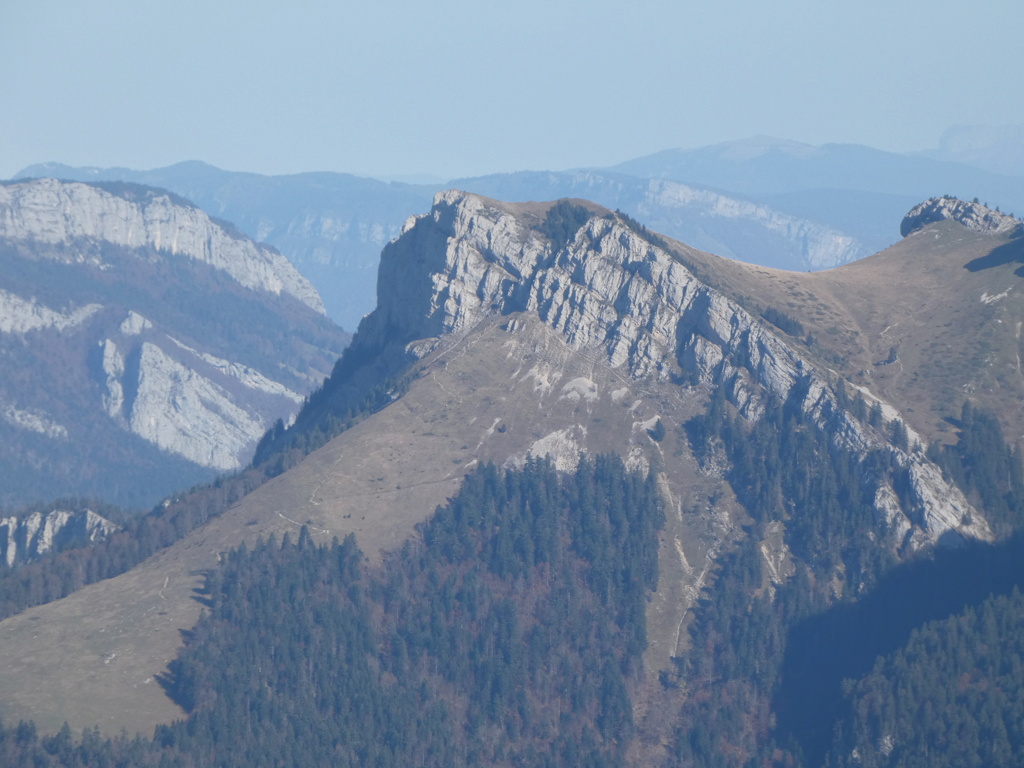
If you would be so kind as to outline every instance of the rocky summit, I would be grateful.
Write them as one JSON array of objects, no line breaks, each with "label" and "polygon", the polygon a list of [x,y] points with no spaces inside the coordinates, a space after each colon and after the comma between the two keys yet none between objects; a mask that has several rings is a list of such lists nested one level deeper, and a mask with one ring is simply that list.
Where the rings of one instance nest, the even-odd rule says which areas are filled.
[{"label": "rocky summit", "polygon": [[0,185],[0,351],[9,374],[0,385],[0,432],[4,437],[4,483],[0,502],[8,506],[52,499],[61,495],[91,496],[126,505],[150,505],[177,488],[247,465],[257,440],[277,419],[290,420],[306,394],[318,386],[348,337],[326,318],[317,292],[277,251],[256,243],[182,199],[163,191],[122,183],[94,185],[41,180]]},{"label": "rocky summit", "polygon": [[1013,216],[1002,213],[976,201],[969,202],[950,197],[937,197],[915,206],[904,219],[900,226],[901,235],[905,237],[930,224],[946,220],[955,221],[971,231],[980,233],[1016,236],[1024,233],[1024,223]]}]

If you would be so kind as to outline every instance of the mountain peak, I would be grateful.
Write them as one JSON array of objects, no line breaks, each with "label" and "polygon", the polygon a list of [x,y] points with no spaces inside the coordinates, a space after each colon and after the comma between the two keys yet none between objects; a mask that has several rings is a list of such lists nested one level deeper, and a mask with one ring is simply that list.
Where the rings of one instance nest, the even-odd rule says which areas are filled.
[{"label": "mountain peak", "polygon": [[[554,202],[507,203],[456,190],[438,193],[430,213],[407,220],[400,236],[383,250],[378,281],[379,307],[365,319],[353,344],[378,348],[389,342],[421,340],[468,331],[486,315],[537,310],[546,321],[548,313],[559,313],[562,325],[571,312],[561,313],[590,280],[626,280],[630,275],[623,262],[645,259],[644,237],[631,229],[607,209],[583,200],[565,199]],[[604,296],[599,303],[610,305],[600,320],[613,323],[615,296]],[[582,263],[593,244],[608,241],[608,248]],[[663,254],[666,267],[671,260]]]},{"label": "mountain peak", "polygon": [[1024,233],[1024,223],[1014,217],[992,209],[981,203],[964,201],[954,197],[943,196],[932,198],[916,206],[906,215],[901,225],[901,235],[905,237],[930,224],[945,220],[954,220],[970,230],[982,234],[1007,234],[1012,235]]},{"label": "mountain peak", "polygon": [[819,151],[819,147],[797,141],[762,135],[758,135],[743,139],[720,143],[703,149],[710,154],[716,155],[723,160],[734,162],[743,162],[775,153],[799,159],[810,157]]}]

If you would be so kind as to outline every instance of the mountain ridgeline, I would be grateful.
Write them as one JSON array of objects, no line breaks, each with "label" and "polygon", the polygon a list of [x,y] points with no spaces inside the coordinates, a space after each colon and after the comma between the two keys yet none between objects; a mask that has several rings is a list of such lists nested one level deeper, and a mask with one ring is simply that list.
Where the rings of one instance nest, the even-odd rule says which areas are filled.
[{"label": "mountain ridgeline", "polygon": [[[985,211],[936,199],[917,213],[904,241],[870,259],[822,274],[790,273],[723,260],[652,233],[629,217],[582,200],[512,205],[452,190],[438,195],[429,214],[410,219],[381,255],[378,301],[329,377],[287,428],[281,423],[264,436],[249,474],[190,518],[185,497],[155,556],[1,622],[0,713],[8,725],[28,716],[38,723],[3,730],[0,755],[43,765],[86,765],[119,759],[154,765],[317,763],[454,765],[737,766],[905,765],[932,738],[913,703],[984,739],[1000,721],[1006,735],[991,749],[956,752],[962,762],[1012,765],[1020,719],[1016,699],[995,695],[1017,681],[1013,656],[991,660],[983,652],[941,665],[968,683],[942,680],[909,702],[897,681],[923,646],[952,632],[992,639],[1016,625],[987,619],[1022,580],[1015,535],[1024,519],[1020,461],[1003,435],[1020,435],[1017,325],[1024,312],[1016,258],[1019,228],[968,224],[996,220]],[[153,739],[104,738],[123,728],[156,733]],[[954,704],[965,691],[981,721]]]}]

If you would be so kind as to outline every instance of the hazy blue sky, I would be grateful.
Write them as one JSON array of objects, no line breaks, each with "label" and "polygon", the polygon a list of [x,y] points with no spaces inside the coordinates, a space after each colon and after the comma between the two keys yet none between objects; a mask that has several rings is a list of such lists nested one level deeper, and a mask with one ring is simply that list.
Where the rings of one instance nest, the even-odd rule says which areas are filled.
[{"label": "hazy blue sky", "polygon": [[854,142],[897,151],[931,148],[951,124],[1024,124],[1020,79],[1024,62],[1024,4],[1016,0],[857,0],[779,0],[563,1],[378,0],[374,3],[241,0],[0,0],[0,179],[34,162],[149,168],[197,158],[227,169],[274,173],[329,170],[381,176],[423,174],[450,177],[498,171],[606,165],[668,148],[693,147],[761,134],[813,143]]}]

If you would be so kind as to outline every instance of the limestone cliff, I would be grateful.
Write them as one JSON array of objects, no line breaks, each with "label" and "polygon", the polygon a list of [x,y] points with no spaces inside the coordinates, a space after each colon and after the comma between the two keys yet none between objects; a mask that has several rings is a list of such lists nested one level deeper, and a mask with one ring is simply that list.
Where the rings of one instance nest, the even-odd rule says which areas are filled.
[{"label": "limestone cliff", "polygon": [[103,398],[104,408],[115,422],[151,443],[200,465],[223,471],[234,470],[246,463],[253,445],[273,423],[273,418],[285,417],[302,402],[302,395],[246,366],[197,351],[171,337],[152,333],[123,333],[128,318],[122,325],[122,333],[102,340],[102,369],[106,377],[107,392]]},{"label": "limestone cliff", "polygon": [[[424,210],[439,186],[383,182],[339,173],[315,173],[275,176],[230,172],[194,161],[144,172],[119,168],[76,168],[48,162],[21,170],[23,177],[75,179],[91,183],[99,179],[133,182],[171,190],[193,201],[211,214],[228,219],[252,237],[280,249],[316,285],[332,318],[351,330],[374,305],[374,285],[380,250],[398,231],[408,214]],[[474,192],[505,200],[549,200],[567,197],[584,198],[631,214],[656,231],[717,255],[772,267],[804,271],[830,268],[868,255],[892,242],[891,221],[887,213],[879,227],[877,211],[868,216],[876,225],[850,232],[851,216],[837,224],[835,213],[816,206],[813,215],[788,208],[785,200],[775,202],[722,191],[722,185],[701,186],[662,178],[637,177],[597,170],[557,172],[525,172],[491,175],[451,183]],[[849,203],[837,207],[846,212]]]},{"label": "limestone cliff", "polygon": [[[157,190],[123,184],[107,185],[107,189],[82,183],[59,182],[53,179],[39,179],[34,181],[0,185],[0,238],[66,245],[78,240],[101,241],[129,248],[149,247],[174,257],[199,260],[225,272],[245,287],[277,294],[289,294],[318,312],[323,312],[323,305],[316,290],[281,254],[213,222],[205,212],[183,200]],[[64,252],[63,258],[90,259],[83,250]]]},{"label": "limestone cliff", "polygon": [[117,525],[88,508],[68,509],[59,508],[44,512],[38,511],[25,515],[0,518],[0,559],[9,567],[33,560],[51,551],[58,551],[75,546],[82,546],[105,539],[118,529]]},{"label": "limestone cliff", "polygon": [[[474,195],[452,191],[439,194],[429,215],[409,219],[401,236],[382,253],[380,304],[360,328],[355,344],[374,348],[399,339],[422,357],[445,337],[465,335],[488,316],[528,312],[558,332],[571,348],[597,356],[633,379],[686,382],[685,386],[725,386],[730,400],[749,421],[758,420],[768,399],[787,401],[796,395],[803,410],[831,434],[837,446],[863,456],[870,450],[883,449],[905,470],[911,486],[901,506],[892,487],[878,487],[876,494],[879,524],[896,529],[905,548],[936,542],[947,531],[984,539],[992,537],[987,522],[925,456],[918,435],[908,428],[908,448],[897,447],[838,406],[835,376],[809,360],[799,349],[733,299],[700,280],[686,264],[689,249],[645,235],[619,216],[595,209],[568,243],[552,243],[537,228],[545,211],[531,206],[502,204]],[[894,407],[867,391],[863,396],[882,405],[888,422],[904,419]]]}]

